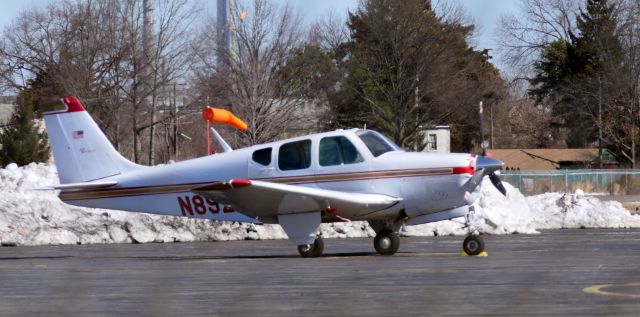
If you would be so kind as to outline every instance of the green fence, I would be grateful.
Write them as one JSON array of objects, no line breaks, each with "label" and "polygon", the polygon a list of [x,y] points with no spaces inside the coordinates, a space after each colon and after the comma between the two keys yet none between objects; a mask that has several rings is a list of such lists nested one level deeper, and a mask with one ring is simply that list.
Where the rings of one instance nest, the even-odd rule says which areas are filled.
[{"label": "green fence", "polygon": [[538,194],[548,192],[574,192],[578,189],[582,189],[584,192],[601,193],[606,193],[612,195],[629,195],[640,194],[640,170],[628,169],[619,169],[615,170],[566,170],[544,171],[501,171],[501,178],[505,181],[518,188],[523,194],[528,195]]}]

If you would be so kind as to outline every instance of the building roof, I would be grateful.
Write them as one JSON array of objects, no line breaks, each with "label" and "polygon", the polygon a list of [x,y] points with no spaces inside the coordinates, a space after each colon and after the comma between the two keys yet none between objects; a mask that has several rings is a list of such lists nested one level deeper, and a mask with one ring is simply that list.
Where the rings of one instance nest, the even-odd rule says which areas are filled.
[{"label": "building roof", "polygon": [[525,170],[552,170],[560,168],[560,162],[580,162],[588,164],[597,160],[598,156],[598,149],[497,149],[488,151],[494,155],[493,157],[505,163],[505,168]]}]

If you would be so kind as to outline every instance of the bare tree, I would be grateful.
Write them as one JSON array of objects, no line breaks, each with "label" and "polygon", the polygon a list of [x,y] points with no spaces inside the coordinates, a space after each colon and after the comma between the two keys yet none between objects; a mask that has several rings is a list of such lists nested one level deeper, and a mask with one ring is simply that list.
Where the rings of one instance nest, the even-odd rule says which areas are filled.
[{"label": "bare tree", "polygon": [[308,37],[308,42],[312,45],[314,45],[326,52],[332,52],[337,49],[341,45],[347,42],[350,38],[348,29],[346,24],[346,20],[334,11],[328,11],[327,13],[316,20],[311,25]]},{"label": "bare tree", "polygon": [[561,40],[570,41],[571,35],[575,30],[575,15],[578,11],[579,1],[571,0],[520,0],[518,14],[506,15],[501,18],[498,36],[498,41],[503,59],[515,69],[525,76],[530,73],[532,65],[539,56],[542,49],[555,40]]},{"label": "bare tree", "polygon": [[551,122],[551,112],[543,107],[535,105],[534,101],[530,99],[524,99],[512,98],[493,105],[489,112],[493,115],[492,121],[494,121],[496,126],[492,148],[508,149],[515,148],[567,147],[566,145],[555,143],[550,126]]},{"label": "bare tree", "polygon": [[[216,40],[211,37],[217,33],[205,29],[201,37],[203,45],[199,49],[200,64],[206,71],[200,73],[199,79],[208,82],[209,87],[216,89],[218,102],[229,105],[239,116],[247,121],[249,128],[239,143],[254,144],[272,140],[281,135],[290,128],[304,103],[296,94],[297,87],[294,83],[281,80],[278,71],[286,63],[292,49],[300,45],[302,36],[300,19],[289,6],[278,7],[270,1],[262,0],[250,1],[250,9],[237,2],[235,7],[230,8],[231,33],[230,48],[215,47]],[[215,59],[222,59],[221,65],[217,68]]]},{"label": "bare tree", "polygon": [[[6,88],[21,89],[29,82],[43,90],[42,94],[61,95],[74,94],[83,99],[98,122],[118,148],[132,155],[136,162],[142,161],[141,151],[149,152],[156,151],[155,147],[144,150],[140,145],[153,139],[148,132],[150,128],[165,121],[162,116],[155,117],[151,115],[155,107],[143,104],[146,99],[155,100],[163,87],[184,80],[190,61],[188,49],[191,41],[191,22],[196,16],[197,11],[185,0],[176,1],[159,0],[156,12],[157,27],[153,30],[153,44],[151,51],[151,70],[145,69],[145,60],[142,54],[142,2],[134,0],[97,1],[93,0],[64,0],[51,4],[43,9],[36,8],[21,14],[5,31],[0,46],[0,81]],[[122,146],[133,141],[133,147]]]}]

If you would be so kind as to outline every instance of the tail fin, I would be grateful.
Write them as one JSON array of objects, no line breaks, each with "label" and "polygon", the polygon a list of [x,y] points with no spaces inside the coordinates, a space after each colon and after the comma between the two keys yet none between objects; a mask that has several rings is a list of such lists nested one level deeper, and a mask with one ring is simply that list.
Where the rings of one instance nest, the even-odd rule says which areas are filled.
[{"label": "tail fin", "polygon": [[123,173],[130,170],[142,168],[142,166],[132,163],[118,153],[76,97],[70,96],[62,99],[58,102],[45,106],[44,118],[61,184],[87,182]]}]

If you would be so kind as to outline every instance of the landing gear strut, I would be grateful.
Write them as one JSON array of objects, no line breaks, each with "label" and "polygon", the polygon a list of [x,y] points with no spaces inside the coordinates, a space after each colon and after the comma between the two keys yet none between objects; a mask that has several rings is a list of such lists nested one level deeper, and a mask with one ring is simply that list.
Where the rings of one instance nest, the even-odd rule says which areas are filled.
[{"label": "landing gear strut", "polygon": [[484,243],[483,239],[479,236],[475,235],[468,235],[464,240],[463,245],[463,249],[466,254],[471,256],[475,256],[478,255],[484,251]]},{"label": "landing gear strut", "polygon": [[377,234],[374,240],[374,246],[377,252],[382,255],[392,255],[396,253],[399,247],[399,238],[397,234],[389,229],[385,229],[377,233]]},{"label": "landing gear strut", "polygon": [[305,258],[319,257],[321,256],[323,252],[324,246],[323,238],[319,235],[314,241],[312,244],[298,245],[298,251],[301,256]]}]

